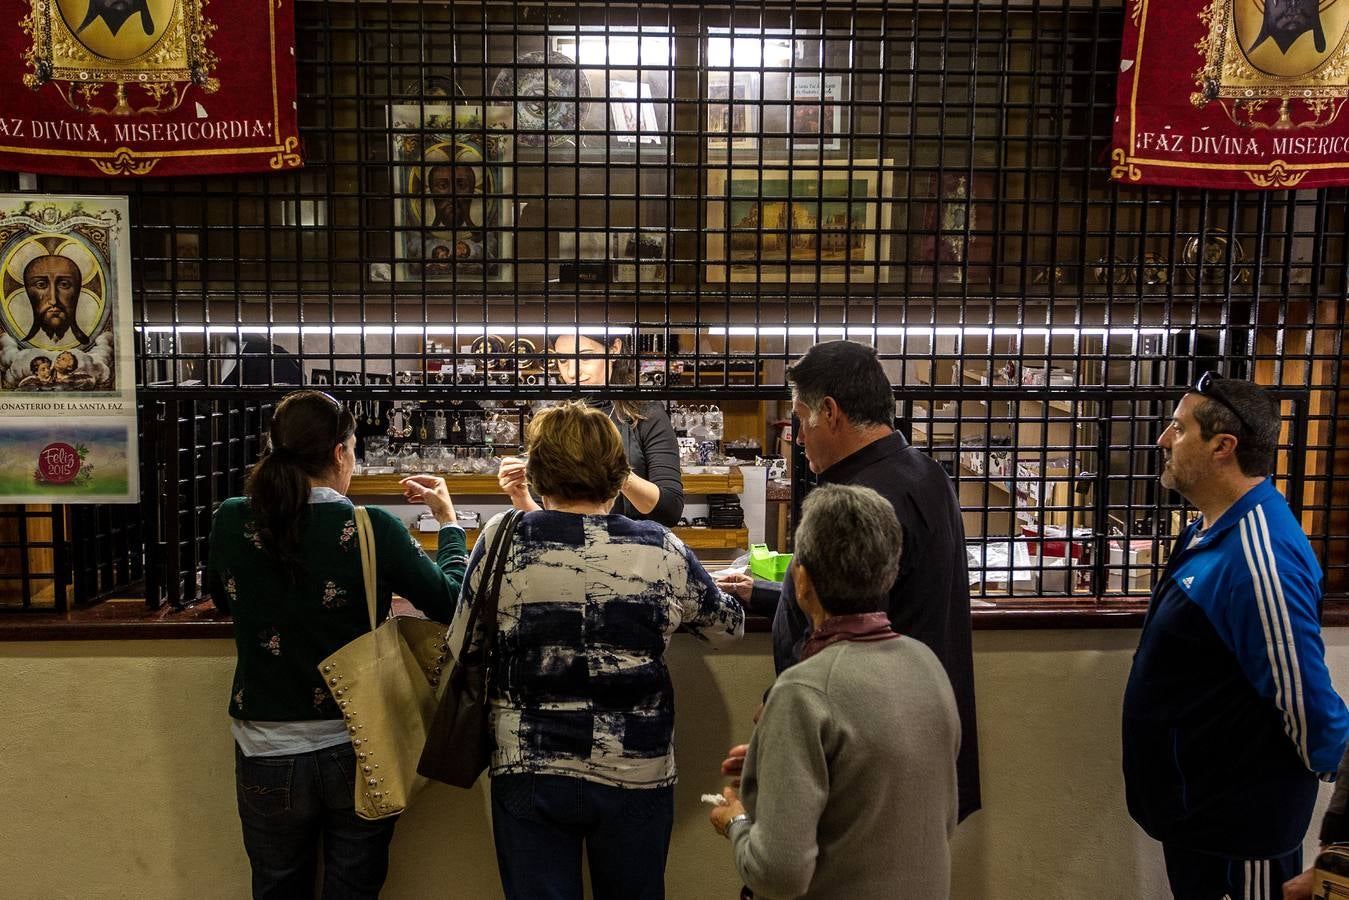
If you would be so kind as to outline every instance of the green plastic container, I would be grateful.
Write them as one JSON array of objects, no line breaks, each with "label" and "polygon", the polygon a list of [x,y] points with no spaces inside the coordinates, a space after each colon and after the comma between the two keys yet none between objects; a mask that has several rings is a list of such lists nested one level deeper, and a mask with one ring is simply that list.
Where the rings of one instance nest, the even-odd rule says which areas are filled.
[{"label": "green plastic container", "polygon": [[765,544],[752,544],[749,549],[750,563],[749,567],[752,575],[759,579],[782,582],[793,554],[770,551]]}]

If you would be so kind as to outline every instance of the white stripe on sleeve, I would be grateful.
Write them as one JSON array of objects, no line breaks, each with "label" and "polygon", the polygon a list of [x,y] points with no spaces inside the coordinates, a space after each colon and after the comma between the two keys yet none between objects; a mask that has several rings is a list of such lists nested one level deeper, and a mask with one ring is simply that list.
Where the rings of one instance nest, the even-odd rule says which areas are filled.
[{"label": "white stripe on sleeve", "polygon": [[1291,699],[1284,666],[1284,658],[1279,648],[1284,643],[1278,635],[1279,621],[1270,598],[1271,592],[1257,540],[1254,535],[1255,523],[1253,514],[1248,514],[1239,524],[1243,552],[1250,572],[1257,609],[1264,634],[1267,657],[1275,690],[1275,702],[1281,713],[1286,734],[1299,746],[1297,723],[1293,719]]},{"label": "white stripe on sleeve", "polygon": [[1270,539],[1268,524],[1261,506],[1257,505],[1254,509],[1259,525],[1257,532],[1260,536],[1274,591],[1272,598],[1274,607],[1281,619],[1283,632],[1287,637],[1286,648],[1295,722],[1298,730],[1295,740],[1305,765],[1310,769],[1311,764],[1307,741],[1306,711],[1295,634],[1292,626]]}]

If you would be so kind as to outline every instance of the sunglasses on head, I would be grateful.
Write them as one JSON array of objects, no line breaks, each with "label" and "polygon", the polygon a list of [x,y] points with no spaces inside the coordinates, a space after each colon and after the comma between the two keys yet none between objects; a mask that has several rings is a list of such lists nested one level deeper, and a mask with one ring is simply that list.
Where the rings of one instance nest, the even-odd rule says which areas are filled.
[{"label": "sunglasses on head", "polygon": [[1255,435],[1255,430],[1242,414],[1222,393],[1220,383],[1224,380],[1222,375],[1211,370],[1202,374],[1196,382],[1193,389],[1197,393],[1219,403],[1231,412],[1238,420],[1247,435]]},{"label": "sunglasses on head", "polygon": [[331,395],[323,391],[315,391],[315,393],[325,398],[333,405],[336,418],[334,426],[334,446],[343,442],[343,415],[345,408],[343,404]]}]

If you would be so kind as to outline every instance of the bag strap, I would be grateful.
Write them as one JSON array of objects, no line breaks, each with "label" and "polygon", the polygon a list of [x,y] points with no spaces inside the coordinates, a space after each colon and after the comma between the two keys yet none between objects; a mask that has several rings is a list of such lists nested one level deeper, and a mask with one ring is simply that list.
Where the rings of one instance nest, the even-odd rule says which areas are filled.
[{"label": "bag strap", "polygon": [[479,622],[485,620],[486,624],[479,652],[485,662],[495,640],[500,587],[516,525],[523,514],[520,510],[511,509],[499,524],[487,553],[479,582],[479,590],[466,624],[464,640],[470,647]]},{"label": "bag strap", "polygon": [[495,639],[498,623],[499,594],[515,530],[523,512],[518,510],[511,510],[499,527],[494,543],[499,543],[500,547],[491,575],[492,580],[489,593],[485,598],[484,613],[488,615],[484,644],[489,652]]},{"label": "bag strap", "polygon": [[358,505],[355,509],[355,517],[366,601],[371,632],[377,628],[376,578],[377,577],[376,552],[372,523],[367,508]]}]

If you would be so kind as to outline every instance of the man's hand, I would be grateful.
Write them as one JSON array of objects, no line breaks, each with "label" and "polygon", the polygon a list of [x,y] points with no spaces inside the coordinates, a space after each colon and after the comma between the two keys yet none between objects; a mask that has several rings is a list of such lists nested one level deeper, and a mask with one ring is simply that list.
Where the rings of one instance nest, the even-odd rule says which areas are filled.
[{"label": "man's hand", "polygon": [[750,599],[753,587],[753,579],[748,575],[739,573],[717,576],[716,583],[720,590],[737,598],[742,604],[747,603]]},{"label": "man's hand", "polygon": [[1313,869],[1308,869],[1302,873],[1284,884],[1282,894],[1284,900],[1311,900],[1313,893]]},{"label": "man's hand", "polygon": [[727,801],[726,805],[714,807],[710,814],[710,820],[717,833],[724,837],[728,837],[727,830],[728,824],[734,817],[746,813],[734,787],[728,787],[723,790],[723,795]]},{"label": "man's hand", "polygon": [[744,764],[748,749],[747,743],[731,747],[726,758],[721,764],[721,774],[733,777],[732,786],[739,788]]}]

